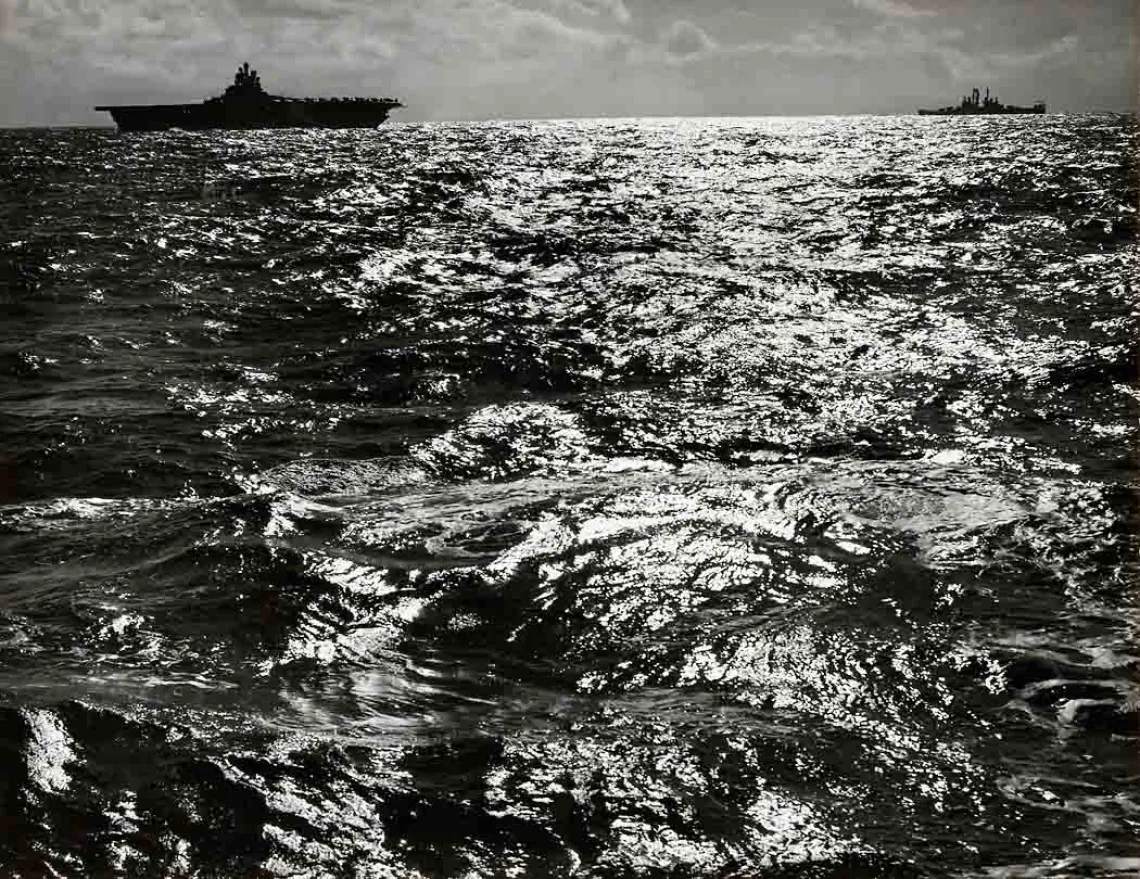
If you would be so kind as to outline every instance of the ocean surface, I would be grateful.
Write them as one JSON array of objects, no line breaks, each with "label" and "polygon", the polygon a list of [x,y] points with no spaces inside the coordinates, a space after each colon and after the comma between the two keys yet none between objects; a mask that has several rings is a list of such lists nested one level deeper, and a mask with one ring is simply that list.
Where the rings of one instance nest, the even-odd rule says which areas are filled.
[{"label": "ocean surface", "polygon": [[1140,517],[1137,510],[1137,153],[1136,121],[1116,116],[597,121],[383,126],[379,131],[121,134],[108,130],[2,131],[0,145],[0,872],[3,877],[1125,877],[1140,871]]}]

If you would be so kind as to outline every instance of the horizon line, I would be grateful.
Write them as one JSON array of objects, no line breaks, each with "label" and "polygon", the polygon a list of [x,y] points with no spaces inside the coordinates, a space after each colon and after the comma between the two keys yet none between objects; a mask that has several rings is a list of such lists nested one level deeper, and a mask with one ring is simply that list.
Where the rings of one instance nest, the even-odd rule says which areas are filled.
[{"label": "horizon line", "polygon": [[[393,120],[374,126],[371,130],[400,126],[438,124],[525,122],[618,121],[694,119],[835,118],[871,117],[876,118],[919,117],[918,110],[904,112],[871,111],[846,113],[838,112],[811,112],[702,114],[698,113],[540,117],[511,116],[408,120]],[[0,123],[0,130],[106,129],[118,131],[117,125],[76,122],[48,124],[22,123]],[[1118,115],[1139,115],[1139,106],[1128,110],[1112,109],[1078,110],[1051,110],[1043,114],[1009,114],[997,116],[1004,118],[1021,116]],[[212,130],[252,131],[257,130],[291,130],[287,129],[191,129],[185,133],[199,133]],[[369,130],[369,126],[358,129],[306,129],[301,130]],[[966,117],[942,117],[932,116],[923,118],[974,118],[968,114]]]}]

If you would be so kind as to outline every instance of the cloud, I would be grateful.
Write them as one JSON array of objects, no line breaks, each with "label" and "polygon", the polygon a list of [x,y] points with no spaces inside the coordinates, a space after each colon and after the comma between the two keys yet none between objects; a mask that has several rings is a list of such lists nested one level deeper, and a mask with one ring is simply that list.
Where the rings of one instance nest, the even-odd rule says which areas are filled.
[{"label": "cloud", "polygon": [[554,12],[565,12],[570,14],[592,18],[609,18],[621,24],[627,24],[633,19],[623,0],[551,0],[550,7]]},{"label": "cloud", "polygon": [[1071,35],[1019,49],[973,44],[961,29],[952,27],[924,28],[909,20],[893,20],[853,34],[831,25],[819,25],[779,41],[760,40],[728,45],[716,43],[705,35],[685,28],[670,32],[674,55],[688,61],[694,58],[746,59],[763,57],[814,64],[824,70],[839,64],[855,64],[869,77],[878,75],[869,65],[885,69],[940,70],[954,82],[998,80],[1007,72],[1024,71],[1029,73],[1064,59],[1072,59],[1087,48],[1077,36]]},{"label": "cloud", "polygon": [[519,9],[505,15],[495,35],[488,35],[486,45],[494,48],[500,57],[524,57],[557,54],[572,48],[578,50],[603,47],[609,41],[606,35],[590,30],[569,25],[557,17],[531,10]]},{"label": "cloud", "polygon": [[1005,52],[995,53],[991,58],[997,64],[1010,67],[1033,67],[1048,61],[1074,53],[1081,49],[1081,41],[1076,35],[1070,34],[1034,50],[1019,52]]},{"label": "cloud", "polygon": [[599,6],[605,8],[614,19],[620,23],[627,24],[632,21],[632,17],[623,0],[596,0]]},{"label": "cloud", "polygon": [[677,20],[669,27],[662,36],[661,43],[667,53],[674,58],[686,59],[716,51],[718,46],[706,32],[689,20]]},{"label": "cloud", "polygon": [[1042,93],[1054,106],[1129,106],[1128,77],[1133,0],[1101,0],[1083,5],[1061,0],[765,0],[764,4],[734,0],[313,0],[0,0],[0,124],[107,120],[90,112],[90,104],[200,100],[228,83],[234,65],[246,59],[260,69],[267,88],[279,94],[396,94],[408,104],[400,119],[663,114],[713,112],[801,112],[886,111],[975,82],[985,82],[1013,101],[1023,92]]},{"label": "cloud", "polygon": [[935,10],[925,9],[918,9],[901,0],[850,0],[853,6],[885,16],[907,18],[925,17],[938,14]]},{"label": "cloud", "polygon": [[245,16],[256,16],[278,18],[312,18],[321,19],[334,18],[354,11],[352,3],[339,0],[243,0],[238,11]]}]

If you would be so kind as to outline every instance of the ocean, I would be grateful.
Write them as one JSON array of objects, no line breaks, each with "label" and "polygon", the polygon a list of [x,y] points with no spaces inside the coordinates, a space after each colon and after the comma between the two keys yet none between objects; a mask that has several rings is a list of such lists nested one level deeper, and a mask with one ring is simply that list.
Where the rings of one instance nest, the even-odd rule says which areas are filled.
[{"label": "ocean", "polygon": [[0,131],[0,875],[16,877],[1125,877],[1140,869],[1140,578],[1136,454],[1138,414],[1137,128],[1131,116],[873,117],[612,120],[390,125],[371,131],[179,132],[132,136],[94,129]]}]

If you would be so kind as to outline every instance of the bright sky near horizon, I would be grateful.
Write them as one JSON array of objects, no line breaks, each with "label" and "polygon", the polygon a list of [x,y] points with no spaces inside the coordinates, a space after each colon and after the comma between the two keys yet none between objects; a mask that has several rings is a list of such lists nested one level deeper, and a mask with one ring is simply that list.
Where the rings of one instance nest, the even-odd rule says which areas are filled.
[{"label": "bright sky near horizon", "polygon": [[916,107],[955,103],[974,86],[989,87],[1005,102],[1027,104],[1039,97],[1060,111],[1128,110],[1136,106],[1137,0],[538,0],[114,0],[0,0],[0,125],[110,124],[93,104],[197,101],[222,92],[241,61],[251,61],[269,92],[298,96],[395,96],[408,105],[393,118],[401,120],[676,115],[731,115],[912,112]]}]

